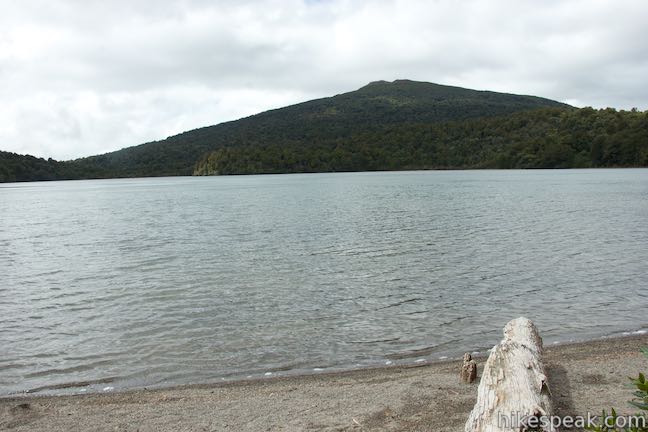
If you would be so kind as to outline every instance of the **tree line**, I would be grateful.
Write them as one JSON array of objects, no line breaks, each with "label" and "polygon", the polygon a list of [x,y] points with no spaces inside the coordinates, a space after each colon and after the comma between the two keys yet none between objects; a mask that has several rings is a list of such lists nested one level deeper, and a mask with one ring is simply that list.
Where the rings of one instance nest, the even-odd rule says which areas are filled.
[{"label": "tree line", "polygon": [[225,146],[207,154],[195,165],[194,175],[205,175],[390,170],[423,169],[471,169],[629,167],[648,167],[648,112],[607,109],[597,110],[588,107],[580,109],[561,109],[551,108],[520,112],[500,117],[484,118],[442,123],[393,125],[379,130],[356,134],[342,139],[314,140],[308,143],[279,141],[247,146]]},{"label": "tree line", "polygon": [[257,129],[243,125],[215,134],[207,129],[170,138],[166,141],[134,147],[110,154],[69,161],[59,161],[0,151],[0,182],[173,175],[212,175],[243,174],[388,170],[433,169],[636,167],[648,167],[648,112],[598,109],[544,108],[498,116],[439,122],[421,122],[374,124],[370,127],[333,131],[324,124],[301,130],[297,127],[286,133],[287,125],[275,126],[270,122]]}]

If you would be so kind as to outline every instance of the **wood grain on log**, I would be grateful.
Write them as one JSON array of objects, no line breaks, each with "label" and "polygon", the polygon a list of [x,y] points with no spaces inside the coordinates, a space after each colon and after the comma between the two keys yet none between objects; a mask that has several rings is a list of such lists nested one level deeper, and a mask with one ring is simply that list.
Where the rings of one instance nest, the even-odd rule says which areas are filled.
[{"label": "wood grain on log", "polygon": [[[551,399],[545,369],[542,363],[542,340],[533,322],[525,318],[518,318],[507,323],[504,329],[504,339],[493,348],[483,370],[481,380],[478,388],[477,401],[465,425],[465,432],[487,432],[533,430],[549,432],[557,432],[556,428],[552,426],[549,420],[552,413]],[[535,421],[542,422],[533,428]],[[530,427],[524,429],[525,424]]]}]

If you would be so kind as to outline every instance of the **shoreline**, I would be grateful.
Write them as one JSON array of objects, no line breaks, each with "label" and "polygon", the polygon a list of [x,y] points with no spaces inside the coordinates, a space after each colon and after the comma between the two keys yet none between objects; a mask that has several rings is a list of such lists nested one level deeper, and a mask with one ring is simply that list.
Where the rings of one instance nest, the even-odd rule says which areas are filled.
[{"label": "shoreline", "polygon": [[189,178],[222,177],[261,176],[284,175],[339,174],[345,174],[388,173],[427,172],[480,171],[556,171],[583,170],[643,170],[648,169],[648,166],[613,166],[605,167],[599,166],[597,167],[565,167],[543,168],[494,168],[464,167],[446,168],[442,167],[430,168],[415,168],[397,169],[346,171],[325,171],[303,172],[268,172],[233,174],[211,174],[207,175],[199,174],[162,175],[140,176],[112,177],[98,177],[59,179],[24,180],[5,182],[0,182],[0,186],[5,185],[35,183],[70,182],[77,181],[104,180],[154,179]]},{"label": "shoreline", "polygon": [[[268,381],[274,379],[334,375],[376,370],[377,371],[398,368],[411,368],[460,361],[463,357],[463,351],[461,354],[428,358],[425,354],[417,355],[408,352],[404,354],[394,354],[381,360],[377,360],[364,364],[331,366],[322,368],[317,367],[296,369],[260,370],[214,378],[204,383],[160,383],[135,386],[112,387],[115,382],[115,378],[99,378],[95,380],[73,382],[41,386],[33,389],[4,394],[0,394],[0,400],[15,397],[59,397],[63,396],[112,394],[141,391],[153,391],[189,388],[203,386],[213,386],[260,381]],[[599,341],[637,337],[648,335],[648,329],[642,327],[641,329],[613,333],[589,339],[572,339],[561,341],[555,341],[544,346],[545,350],[555,347],[578,344],[587,344]],[[489,353],[490,348],[483,348],[478,351],[472,351],[471,355],[477,360],[486,359]],[[109,390],[101,390],[100,387],[109,387]]]},{"label": "shoreline", "polygon": [[[17,430],[233,430],[427,430],[446,431],[461,430],[476,397],[477,384],[464,385],[459,382],[458,373],[460,361],[449,359],[420,364],[399,365],[291,376],[276,376],[215,383],[181,385],[151,389],[127,389],[122,391],[54,396],[49,395],[27,394],[0,397],[0,429]],[[648,334],[637,334],[586,341],[546,345],[544,357],[557,415],[584,415],[615,407],[621,412],[633,412],[627,402],[632,396],[627,377],[648,371],[648,359],[639,352],[639,348],[648,346]],[[487,352],[475,357],[481,373]]]}]

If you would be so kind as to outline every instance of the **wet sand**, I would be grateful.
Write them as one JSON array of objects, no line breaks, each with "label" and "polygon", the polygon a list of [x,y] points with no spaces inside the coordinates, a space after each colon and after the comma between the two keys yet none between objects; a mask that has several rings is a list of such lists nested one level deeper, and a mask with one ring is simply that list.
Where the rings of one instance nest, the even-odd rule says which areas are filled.
[{"label": "wet sand", "polygon": [[[139,390],[111,393],[65,396],[28,396],[0,398],[0,430],[24,431],[306,431],[461,431],[476,398],[477,383],[466,385],[459,382],[458,373],[461,362],[449,361],[414,367],[390,367],[330,374],[265,379],[223,384],[188,386],[154,390]],[[588,411],[596,413],[614,406],[628,413],[634,411],[626,404],[631,395],[627,377],[648,371],[648,359],[639,352],[640,347],[648,346],[648,335],[634,336],[547,347],[544,356],[557,415],[585,415]],[[479,373],[485,360],[478,357]]]}]

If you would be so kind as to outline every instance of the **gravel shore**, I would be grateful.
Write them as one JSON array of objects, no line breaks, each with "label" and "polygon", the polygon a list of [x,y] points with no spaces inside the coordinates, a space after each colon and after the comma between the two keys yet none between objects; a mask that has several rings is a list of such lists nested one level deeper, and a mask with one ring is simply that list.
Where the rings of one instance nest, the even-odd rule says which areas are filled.
[{"label": "gravel shore", "polygon": [[[469,385],[461,384],[458,377],[460,362],[450,361],[414,367],[393,367],[317,375],[265,379],[215,385],[200,385],[151,390],[139,390],[111,393],[67,396],[28,396],[0,398],[0,430],[23,431],[269,431],[461,431],[476,398],[477,383]],[[639,352],[640,347],[648,346],[648,334],[547,347],[544,356],[557,415],[584,415],[614,406],[632,412],[627,402],[631,395],[627,377],[648,371],[648,359]],[[486,358],[477,358],[480,372]]]}]

